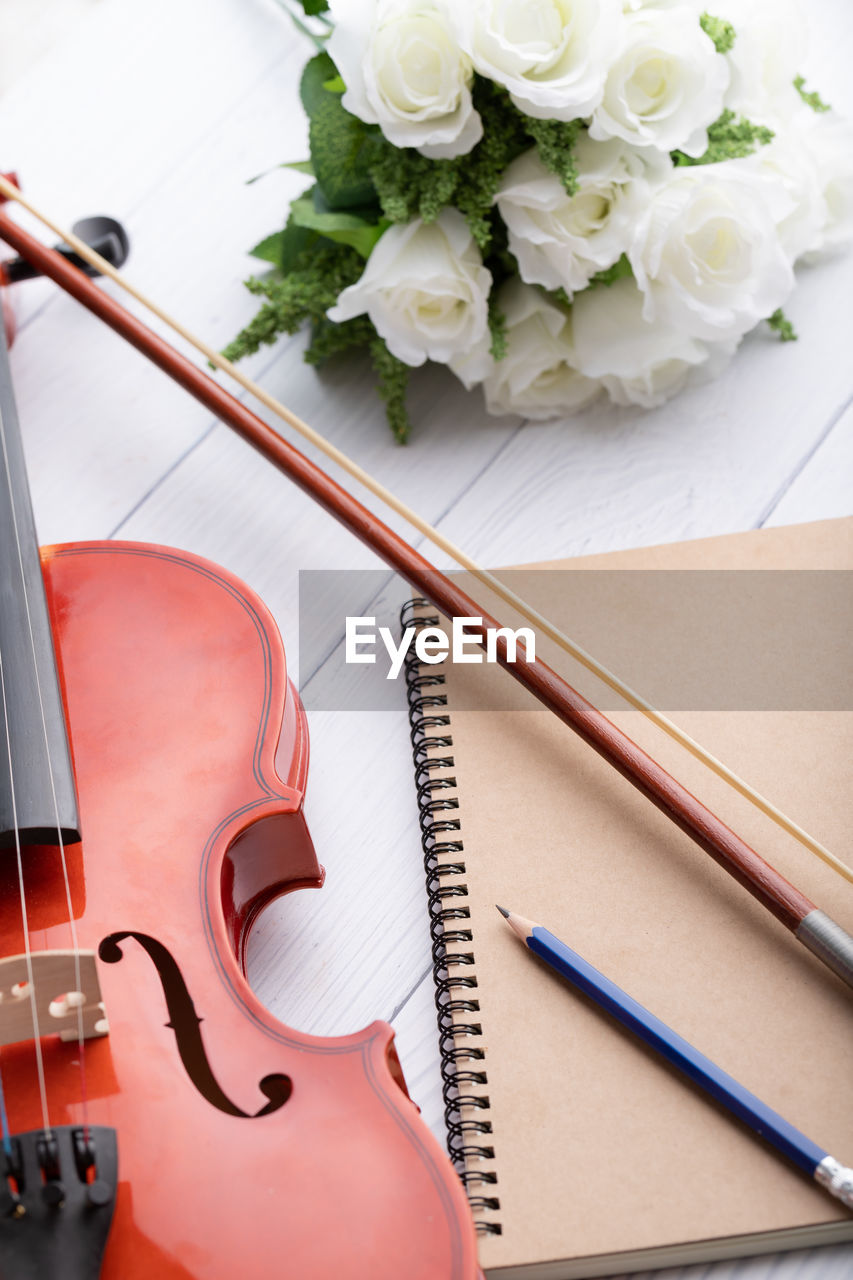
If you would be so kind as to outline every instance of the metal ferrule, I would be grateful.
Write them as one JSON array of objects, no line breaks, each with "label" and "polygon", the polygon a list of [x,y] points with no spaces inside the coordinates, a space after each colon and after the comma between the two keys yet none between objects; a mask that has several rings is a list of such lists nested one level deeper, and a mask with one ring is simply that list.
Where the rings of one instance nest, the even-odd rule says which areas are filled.
[{"label": "metal ferrule", "polygon": [[843,1166],[831,1156],[826,1156],[815,1169],[814,1179],[849,1208],[853,1209],[853,1169]]},{"label": "metal ferrule", "polygon": [[853,988],[853,938],[821,910],[815,909],[805,916],[796,930],[796,935],[799,940],[849,985]]}]

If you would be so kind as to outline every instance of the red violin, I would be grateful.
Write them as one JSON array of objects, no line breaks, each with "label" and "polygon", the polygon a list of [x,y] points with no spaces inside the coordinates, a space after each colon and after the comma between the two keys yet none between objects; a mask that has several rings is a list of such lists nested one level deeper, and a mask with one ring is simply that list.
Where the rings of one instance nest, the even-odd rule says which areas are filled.
[{"label": "red violin", "polygon": [[307,726],[273,619],[259,599],[229,573],[191,554],[137,543],[94,542],[36,550],[5,352],[0,343],[0,552],[2,699],[0,782],[0,1010],[4,1179],[0,1180],[0,1277],[75,1280],[231,1280],[236,1276],[309,1280],[472,1280],[477,1275],[475,1231],[463,1186],[406,1092],[390,1026],[378,1021],[354,1035],[326,1039],[301,1034],[275,1021],[247,986],[243,965],[247,935],[258,912],[276,895],[323,881],[302,811],[308,761]]}]

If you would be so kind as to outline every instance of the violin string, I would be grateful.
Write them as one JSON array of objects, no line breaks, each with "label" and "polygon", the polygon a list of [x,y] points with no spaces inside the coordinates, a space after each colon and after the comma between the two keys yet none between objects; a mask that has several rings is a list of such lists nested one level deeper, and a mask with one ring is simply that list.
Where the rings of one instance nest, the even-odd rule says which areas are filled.
[{"label": "violin string", "polygon": [[28,992],[31,1007],[37,1074],[44,1132],[49,1137],[51,1133],[48,1109],[46,1085],[34,980],[24,881],[20,833],[18,825],[16,795],[6,688],[3,661],[0,653],[0,690],[3,708],[15,845],[26,963]]},{"label": "violin string", "polygon": [[131,283],[126,277],[75,235],[57,224],[25,197],[16,186],[0,175],[0,193],[15,201],[74,249],[85,260],[136,300],[205,357],[213,365],[233,378],[236,382],[414,528],[610,688],[781,828],[852,884],[853,870],[808,832],[601,663],[546,618],[419,515],[379,481],[268,392]]},{"label": "violin string", "polygon": [[[12,485],[5,424],[0,414],[0,437],[17,558],[30,646],[30,654],[35,681],[42,733],[48,765],[52,804],[62,871],[74,966],[75,993],[82,992],[82,973],[77,926],[75,921],[66,854],[60,816],[41,679],[37,657],[34,628],[27,589],[16,502]],[[88,1131],[88,1106],[85,1070],[85,1044],[82,1003],[76,1003],[77,1034],[81,1083],[81,1101],[84,1129]],[[20,887],[25,933],[29,955],[29,938],[27,930],[25,892],[22,861],[19,853]],[[32,985],[32,963],[29,959],[28,968],[34,1017],[34,1028],[38,1037],[38,1024],[34,989]],[[6,725],[11,773],[11,744],[8,719]],[[16,820],[16,840],[20,850],[20,839]],[[5,709],[5,684],[4,680],[4,713]],[[43,1063],[39,1069],[43,1077]],[[12,792],[14,806],[14,786]]]}]

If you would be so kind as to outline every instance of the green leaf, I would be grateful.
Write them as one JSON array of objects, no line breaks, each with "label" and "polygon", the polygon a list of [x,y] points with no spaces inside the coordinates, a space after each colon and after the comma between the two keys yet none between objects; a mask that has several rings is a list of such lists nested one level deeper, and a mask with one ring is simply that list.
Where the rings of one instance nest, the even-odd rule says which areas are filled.
[{"label": "green leaf", "polygon": [[281,265],[283,243],[286,231],[282,230],[265,238],[249,251],[250,255],[272,264],[280,269]]},{"label": "green leaf", "polygon": [[603,286],[608,287],[619,280],[633,276],[633,271],[627,255],[623,253],[616,263],[594,274],[591,278],[587,287]]},{"label": "green leaf", "polygon": [[363,123],[343,108],[340,91],[328,88],[340,78],[331,59],[325,52],[310,60],[304,70],[299,91],[309,120],[309,139],[312,164],[316,178],[332,208],[345,209],[375,201],[375,191],[369,176],[364,151],[369,135]]},{"label": "green leaf", "polygon": [[286,275],[294,269],[301,254],[319,239],[317,231],[297,224],[291,216],[284,229],[265,238],[250,251],[251,255],[272,264],[282,275]]},{"label": "green leaf", "polygon": [[319,104],[309,122],[309,142],[317,180],[332,208],[345,209],[375,201],[375,189],[368,172],[364,152],[368,136],[363,123],[344,109],[339,95],[326,92],[325,100]]},{"label": "green leaf", "polygon": [[300,0],[303,9],[307,16],[315,16],[328,10],[329,7],[328,0]]},{"label": "green leaf", "polygon": [[247,185],[252,185],[258,181],[279,169],[290,169],[307,175],[313,177],[315,176],[311,160],[305,161],[279,163],[245,181]]},{"label": "green leaf", "polygon": [[[317,184],[305,193],[312,201],[315,211],[319,214],[342,214],[351,216],[370,226],[376,226],[381,218],[381,214],[374,202],[365,203],[353,206],[344,210],[335,209],[328,201],[322,188]],[[383,221],[383,231],[388,224]]]},{"label": "green leaf", "polygon": [[293,202],[291,206],[291,219],[295,226],[315,231],[324,237],[338,243],[350,246],[366,259],[389,224],[383,219],[377,222],[374,214],[370,210],[370,219],[350,211],[334,210],[324,206],[321,194],[316,204],[314,198],[304,197]]},{"label": "green leaf", "polygon": [[284,232],[281,247],[280,270],[285,277],[296,269],[304,252],[319,242],[320,238],[316,231],[298,225],[291,215]]},{"label": "green leaf", "polygon": [[332,79],[325,82],[323,86],[329,93],[342,94],[346,91],[346,85],[341,76],[337,75]]},{"label": "green leaf", "polygon": [[304,68],[300,83],[300,97],[307,115],[311,118],[317,108],[329,95],[324,85],[338,74],[336,66],[327,53],[323,52],[310,59]]}]

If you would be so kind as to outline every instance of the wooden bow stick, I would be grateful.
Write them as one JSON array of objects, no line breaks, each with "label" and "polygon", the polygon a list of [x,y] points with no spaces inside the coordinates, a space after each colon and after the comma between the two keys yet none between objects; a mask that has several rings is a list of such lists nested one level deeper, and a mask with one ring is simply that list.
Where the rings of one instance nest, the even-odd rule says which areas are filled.
[{"label": "wooden bow stick", "polygon": [[[0,237],[146,355],[285,473],[363,541],[448,617],[483,617],[482,636],[499,625],[480,606],[350,494],[252,412],[63,259],[20,228],[4,209],[0,209]],[[508,662],[505,642],[498,638],[498,659],[516,679],[572,728],[745,887],[826,964],[853,987],[853,939],[722,822],[658,764],[541,660]],[[496,579],[457,550],[381,486],[294,415],[136,290],[129,291],[219,367],[223,368],[340,464],[522,613],[538,624],[538,616]],[[0,193],[19,202],[107,276],[128,288],[121,276],[80,241],[41,215],[7,179],[0,178]],[[641,710],[648,705],[548,623],[542,629],[574,654]],[[689,748],[708,764],[712,758],[694,743]],[[826,859],[850,876],[849,870],[830,854]],[[790,831],[796,825],[785,819],[779,823]],[[770,813],[769,802],[761,800],[759,807]],[[744,795],[752,792],[737,780]]]},{"label": "wooden bow stick", "polygon": [[499,597],[620,696],[736,790],[796,840],[853,884],[853,870],[777,807],[601,663],[471,557],[297,415],[133,285],[120,272],[82,240],[60,226],[32,204],[8,178],[0,174],[0,195],[21,205],[73,249],[101,274],[111,279],[203,355],[213,365],[224,372],[344,470]]}]

